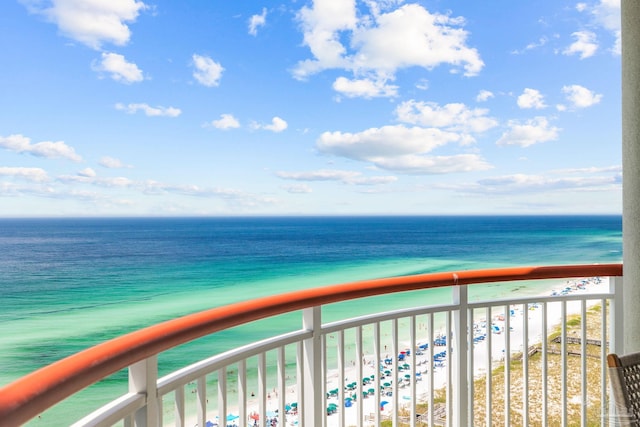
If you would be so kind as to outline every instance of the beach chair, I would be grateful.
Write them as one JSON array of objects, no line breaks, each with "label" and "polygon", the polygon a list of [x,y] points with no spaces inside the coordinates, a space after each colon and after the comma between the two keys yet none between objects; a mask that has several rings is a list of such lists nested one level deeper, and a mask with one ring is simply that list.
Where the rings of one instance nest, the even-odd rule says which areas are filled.
[{"label": "beach chair", "polygon": [[623,355],[609,354],[607,360],[610,381],[612,394],[616,409],[616,414],[612,414],[612,418],[615,422],[615,425],[640,427],[640,352]]}]

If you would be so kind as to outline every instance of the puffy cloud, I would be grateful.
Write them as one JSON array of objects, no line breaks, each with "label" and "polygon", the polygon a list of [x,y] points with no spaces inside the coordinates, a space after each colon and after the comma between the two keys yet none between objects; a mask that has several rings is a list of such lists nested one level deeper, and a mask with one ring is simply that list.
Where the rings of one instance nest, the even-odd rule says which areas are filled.
[{"label": "puffy cloud", "polygon": [[357,24],[355,0],[334,1],[328,0],[315,0],[312,8],[304,7],[299,11],[297,17],[301,24],[304,35],[304,44],[308,46],[315,60],[306,60],[299,63],[294,71],[294,75],[298,78],[304,78],[309,75],[328,68],[340,68],[348,66],[348,62],[344,57],[346,49],[340,41],[340,31],[355,30]]},{"label": "puffy cloud", "polygon": [[267,12],[266,8],[263,8],[261,15],[252,15],[249,21],[249,34],[256,37],[258,28],[264,26],[266,22],[266,18]]},{"label": "puffy cloud", "polygon": [[487,169],[492,167],[477,155],[431,156],[425,155],[436,148],[454,142],[465,142],[465,136],[435,128],[409,127],[401,125],[378,128],[371,128],[358,133],[326,132],[321,135],[316,144],[319,151],[325,153],[360,161],[369,162],[380,168],[402,173],[415,174],[428,174],[445,173]]},{"label": "puffy cloud", "polygon": [[208,57],[195,54],[192,57],[194,69],[193,76],[200,84],[209,87],[213,87],[218,86],[224,69],[219,63]]},{"label": "puffy cloud", "polygon": [[461,103],[452,103],[441,106],[433,102],[425,102],[410,100],[402,103],[397,107],[395,112],[399,120],[406,123],[443,128],[450,130],[460,130],[469,132],[480,133],[488,130],[498,125],[497,120],[487,116],[488,110],[479,108],[471,109]]},{"label": "puffy cloud", "polygon": [[598,26],[603,28],[611,33],[615,39],[614,44],[610,49],[614,54],[621,55],[621,4],[620,0],[601,0],[591,8],[586,3],[578,10],[582,12],[589,12],[594,19],[594,23]]},{"label": "puffy cloud", "polygon": [[234,128],[239,128],[240,124],[238,120],[231,114],[221,114],[221,118],[217,120],[212,120],[211,124],[213,127],[224,130]]},{"label": "puffy cloud", "polygon": [[466,76],[477,75],[484,65],[476,49],[467,47],[465,43],[468,33],[459,27],[463,25],[464,20],[440,14],[432,14],[422,6],[415,4],[407,4],[387,14],[382,14],[376,17],[376,26],[359,30],[354,33],[352,44],[358,50],[353,60],[357,69],[372,69],[393,72],[399,68],[418,66],[430,69],[442,64],[449,64],[463,69]]},{"label": "puffy cloud", "polygon": [[43,169],[39,168],[15,167],[0,167],[0,176],[12,177],[19,178],[29,181],[38,182],[45,182],[50,180],[47,174]]},{"label": "puffy cloud", "polygon": [[100,165],[106,168],[112,169],[129,168],[132,166],[126,165],[120,160],[116,158],[106,156],[100,159],[99,163]]},{"label": "puffy cloud", "polygon": [[133,103],[125,105],[121,103],[117,103],[115,106],[116,109],[124,111],[130,114],[134,114],[139,111],[143,111],[145,115],[151,117],[156,116],[177,117],[181,114],[181,110],[177,108],[171,107],[152,107],[145,103]]},{"label": "puffy cloud", "polygon": [[409,128],[402,125],[386,126],[379,128],[371,128],[358,133],[324,132],[317,141],[317,146],[320,151],[356,160],[371,161],[385,157],[393,157],[417,153],[427,153],[438,147],[453,142],[459,141],[460,137],[456,133],[448,132],[432,128],[413,127]]},{"label": "puffy cloud", "polygon": [[38,0],[22,0],[31,13],[38,14],[57,25],[61,33],[94,49],[100,49],[103,43],[110,43],[121,46],[126,44],[130,40],[131,33],[127,23],[134,23],[140,12],[147,7],[143,2],[135,0],[50,0],[46,1]]},{"label": "puffy cloud", "polygon": [[488,100],[489,99],[494,97],[494,95],[491,91],[485,90],[481,90],[476,97],[476,101],[479,102],[483,102]]},{"label": "puffy cloud", "polygon": [[598,45],[596,39],[596,34],[590,31],[578,31],[571,34],[577,40],[573,43],[562,52],[566,55],[580,54],[580,59],[584,59],[593,56],[598,48]]},{"label": "puffy cloud", "polygon": [[541,109],[546,108],[544,101],[544,96],[537,90],[529,88],[525,88],[523,93],[517,99],[517,104],[520,108],[525,109],[530,109],[532,108],[537,109]]},{"label": "puffy cloud", "polygon": [[578,85],[572,85],[568,86],[564,86],[561,91],[566,94],[568,101],[576,108],[586,108],[599,103],[603,95],[597,94],[582,86]]},{"label": "puffy cloud", "polygon": [[252,126],[255,129],[263,129],[272,131],[277,133],[285,130],[288,126],[287,122],[279,117],[275,116],[272,120],[271,124],[263,125],[264,124],[253,123]]},{"label": "puffy cloud", "polygon": [[[389,9],[399,2],[365,2],[372,12],[368,15],[357,10],[355,1],[315,0],[312,8],[303,7],[298,15],[304,35],[304,44],[309,47],[314,58],[299,62],[293,71],[295,77],[301,79],[326,69],[343,69],[354,73],[354,80],[343,78],[335,82],[333,88],[351,96],[395,96],[396,92],[385,85],[384,81],[393,80],[398,69],[416,66],[431,69],[443,64],[450,64],[455,71],[462,70],[466,76],[477,75],[484,65],[477,50],[466,45],[468,33],[461,28],[465,20],[439,14],[432,14],[422,6],[415,4],[403,5],[389,12],[380,12],[381,8]],[[342,43],[350,36],[351,42],[348,46]]]},{"label": "puffy cloud", "polygon": [[19,153],[27,153],[38,157],[49,158],[65,158],[74,161],[79,162],[83,159],[77,154],[73,148],[60,141],[56,142],[46,141],[32,144],[30,138],[24,136],[19,134],[15,134],[4,137],[0,136],[0,148],[4,148]]},{"label": "puffy cloud", "polygon": [[135,63],[127,62],[124,56],[119,54],[102,52],[100,63],[94,62],[92,66],[93,71],[109,73],[112,79],[119,82],[128,84],[143,81],[144,77],[142,72]]},{"label": "puffy cloud", "polygon": [[89,178],[94,177],[97,175],[95,171],[91,168],[86,168],[78,172],[79,177],[80,176],[89,177]]},{"label": "puffy cloud", "polygon": [[557,139],[560,129],[550,125],[547,119],[543,117],[536,117],[533,119],[528,120],[523,124],[516,120],[512,120],[508,122],[509,129],[502,134],[501,138],[497,141],[497,145],[517,145],[522,147],[526,147],[532,145]]},{"label": "puffy cloud", "polygon": [[277,176],[283,179],[301,181],[336,181],[351,185],[378,185],[391,183],[397,181],[397,178],[393,176],[384,176],[364,177],[360,172],[340,170],[330,170],[322,169],[322,170],[299,172],[278,172]]},{"label": "puffy cloud", "polygon": [[350,98],[359,97],[368,98],[366,99],[377,97],[390,97],[397,96],[397,86],[387,85],[385,80],[357,79],[350,80],[344,77],[339,77],[333,84],[333,89],[338,92]]}]

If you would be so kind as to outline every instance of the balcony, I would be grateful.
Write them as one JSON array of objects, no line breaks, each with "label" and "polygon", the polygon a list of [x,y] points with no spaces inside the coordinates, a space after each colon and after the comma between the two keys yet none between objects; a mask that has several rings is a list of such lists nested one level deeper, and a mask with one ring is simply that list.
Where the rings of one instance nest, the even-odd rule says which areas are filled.
[{"label": "balcony", "polygon": [[[622,264],[509,268],[441,273],[366,281],[305,290],[232,304],[169,321],[111,340],[50,365],[0,389],[0,418],[2,426],[21,425],[62,400],[124,368],[129,368],[129,391],[116,400],[79,419],[75,426],[210,426],[293,425],[306,426],[565,425],[608,425],[611,420],[605,354],[615,351],[622,338]],[[159,378],[158,373],[163,354],[174,347],[242,325],[293,312],[300,313],[300,322],[285,333],[217,354]],[[415,292],[415,306],[323,323],[323,315],[333,304],[350,301],[365,305],[368,298],[400,292]],[[483,301],[473,295],[477,285],[525,281],[542,281],[537,296],[510,291],[504,299]],[[438,288],[447,294],[444,301],[434,302],[427,290]],[[554,292],[547,291],[551,279],[557,286]]]}]

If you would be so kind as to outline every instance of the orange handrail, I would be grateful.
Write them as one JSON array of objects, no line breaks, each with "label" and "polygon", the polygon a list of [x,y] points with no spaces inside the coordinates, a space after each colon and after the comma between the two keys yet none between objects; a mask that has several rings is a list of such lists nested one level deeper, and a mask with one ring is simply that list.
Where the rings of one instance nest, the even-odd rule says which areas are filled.
[{"label": "orange handrail", "polygon": [[363,281],[302,290],[240,302],[207,310],[157,324],[119,337],[77,353],[31,373],[0,389],[0,425],[7,426],[20,425],[62,400],[107,376],[158,353],[212,333],[257,320],[310,307],[384,294],[449,286],[509,281],[600,276],[622,276],[622,264],[598,264],[594,265],[579,265],[505,268],[415,275]]}]

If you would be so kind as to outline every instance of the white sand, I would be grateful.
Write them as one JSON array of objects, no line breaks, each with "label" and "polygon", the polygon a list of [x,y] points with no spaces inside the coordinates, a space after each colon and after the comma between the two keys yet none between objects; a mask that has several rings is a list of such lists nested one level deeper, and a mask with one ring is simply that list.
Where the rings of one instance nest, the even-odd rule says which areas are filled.
[{"label": "white sand", "polygon": [[[523,310],[522,304],[511,307],[513,311],[508,321],[511,331],[509,335],[511,354],[522,353],[525,347],[541,343],[543,336],[547,336],[551,329],[559,324],[561,319],[560,303],[547,304],[547,331],[543,331],[541,306],[530,306],[528,310]],[[356,400],[351,407],[344,407],[336,397],[328,398],[326,404],[335,403],[340,411],[344,411],[345,426],[356,426],[359,414],[358,405],[362,404],[363,425],[373,425],[373,418],[377,411],[381,417],[388,416],[393,412],[394,396],[381,395],[379,400],[388,402],[381,411],[377,404],[375,396],[370,396]],[[501,329],[500,333],[487,333],[484,315],[474,317],[474,325],[477,329],[476,334],[484,333],[491,336],[491,359],[493,368],[504,362],[505,330],[507,322],[503,308],[499,310],[493,309],[492,314],[492,324]],[[432,366],[428,359],[428,349],[422,354],[416,353],[415,358],[416,365],[414,370],[402,371],[398,372],[399,377],[416,372],[420,373],[420,379],[415,381],[417,403],[428,400],[428,367]],[[569,287],[566,292],[598,293],[608,289],[607,278],[601,280],[571,281],[559,287],[559,291]],[[475,343],[473,352],[474,376],[485,375],[488,367],[488,338]],[[398,406],[403,407],[409,411],[411,390],[408,381],[402,380],[396,387],[385,390],[395,392]],[[445,366],[450,361],[446,358],[444,365],[433,369],[433,390],[445,388],[447,382],[447,370]],[[378,374],[371,354],[365,357],[367,363],[362,366],[363,378]],[[329,372],[326,390],[340,388],[337,372]],[[566,315],[580,314],[580,301],[572,301],[567,304]],[[357,377],[356,366],[347,366],[345,370],[346,383],[353,382]],[[327,427],[338,426],[342,417],[339,412],[327,417]],[[271,395],[267,402],[267,412],[275,412],[278,405],[278,397]],[[258,401],[254,398],[248,401],[247,414],[258,413]],[[296,385],[287,388],[287,402],[297,398]],[[524,346],[524,311],[528,320],[528,344]],[[287,414],[287,425],[293,426],[297,425],[297,415]],[[392,373],[390,377],[380,379],[380,384],[396,382]],[[362,385],[362,391],[375,388],[375,382],[368,385]],[[434,355],[442,351],[446,347],[433,346]],[[350,396],[358,391],[345,391],[343,396]],[[411,363],[411,359],[407,357],[406,361],[397,364]],[[229,412],[237,414],[236,408],[230,408]],[[253,419],[246,425],[253,426]],[[392,365],[384,369],[392,371]],[[405,342],[401,348],[408,348]]]}]

